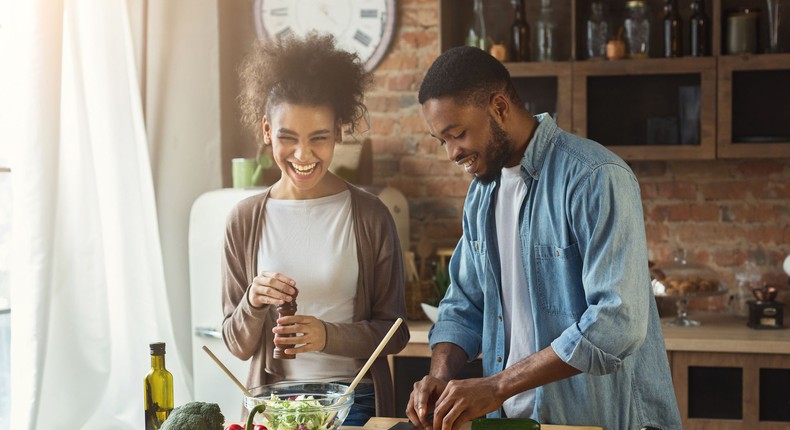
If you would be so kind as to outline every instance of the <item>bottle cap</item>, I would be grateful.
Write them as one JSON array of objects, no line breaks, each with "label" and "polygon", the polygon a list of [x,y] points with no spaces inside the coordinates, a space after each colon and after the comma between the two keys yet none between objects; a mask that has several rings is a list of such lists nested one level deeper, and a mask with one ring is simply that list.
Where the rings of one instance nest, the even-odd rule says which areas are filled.
[{"label": "bottle cap", "polygon": [[150,354],[153,355],[164,355],[165,353],[165,343],[163,342],[158,342],[156,343],[151,343],[150,346]]}]

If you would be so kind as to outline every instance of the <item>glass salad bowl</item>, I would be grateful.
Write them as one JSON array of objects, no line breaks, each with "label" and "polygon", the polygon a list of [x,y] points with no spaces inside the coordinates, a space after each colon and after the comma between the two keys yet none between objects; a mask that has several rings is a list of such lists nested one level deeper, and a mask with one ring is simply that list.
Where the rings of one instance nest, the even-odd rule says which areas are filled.
[{"label": "glass salad bowl", "polygon": [[249,389],[253,397],[245,396],[244,405],[248,411],[260,404],[265,404],[266,408],[263,412],[255,416],[255,423],[264,425],[270,430],[335,430],[339,428],[348,415],[354,402],[354,392],[345,395],[348,386],[336,383],[304,382],[282,382]]},{"label": "glass salad bowl", "polygon": [[666,325],[679,327],[698,326],[699,322],[688,318],[688,301],[694,299],[718,296],[726,294],[727,289],[713,270],[701,264],[689,262],[683,257],[676,257],[670,262],[650,267],[652,288],[655,296],[664,298],[675,299],[677,306],[677,314],[675,318],[663,322]]}]

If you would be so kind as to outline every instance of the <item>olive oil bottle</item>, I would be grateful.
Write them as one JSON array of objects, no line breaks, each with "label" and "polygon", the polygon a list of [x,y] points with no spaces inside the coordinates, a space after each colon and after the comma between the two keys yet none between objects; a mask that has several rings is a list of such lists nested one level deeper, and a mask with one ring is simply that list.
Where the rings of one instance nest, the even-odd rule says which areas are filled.
[{"label": "olive oil bottle", "polygon": [[172,375],[165,367],[165,343],[150,343],[151,365],[151,369],[144,379],[144,392],[145,426],[145,430],[158,430],[174,408],[173,385],[173,379]]}]

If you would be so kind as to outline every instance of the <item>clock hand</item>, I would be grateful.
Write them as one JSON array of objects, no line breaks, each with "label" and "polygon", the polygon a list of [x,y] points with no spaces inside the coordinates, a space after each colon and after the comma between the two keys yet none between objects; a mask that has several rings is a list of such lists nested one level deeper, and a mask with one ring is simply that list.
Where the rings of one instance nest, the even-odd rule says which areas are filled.
[{"label": "clock hand", "polygon": [[324,16],[330,20],[333,24],[337,25],[337,20],[333,19],[329,12],[329,8],[328,4],[324,3],[319,4],[319,9]]}]

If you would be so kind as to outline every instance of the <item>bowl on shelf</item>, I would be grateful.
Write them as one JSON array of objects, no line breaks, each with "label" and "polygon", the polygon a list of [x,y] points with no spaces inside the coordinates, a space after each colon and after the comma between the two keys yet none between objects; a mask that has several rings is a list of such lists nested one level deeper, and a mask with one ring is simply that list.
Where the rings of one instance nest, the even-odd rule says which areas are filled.
[{"label": "bowl on shelf", "polygon": [[254,422],[273,430],[335,430],[339,428],[348,415],[354,402],[354,392],[344,395],[349,386],[336,383],[304,382],[283,382],[256,387],[249,390],[253,397],[245,396],[244,405],[248,411],[260,404],[265,404],[265,410],[256,416]]},{"label": "bowl on shelf", "polygon": [[421,307],[423,311],[428,318],[432,323],[435,323],[438,319],[438,307],[425,303],[421,303]]}]

